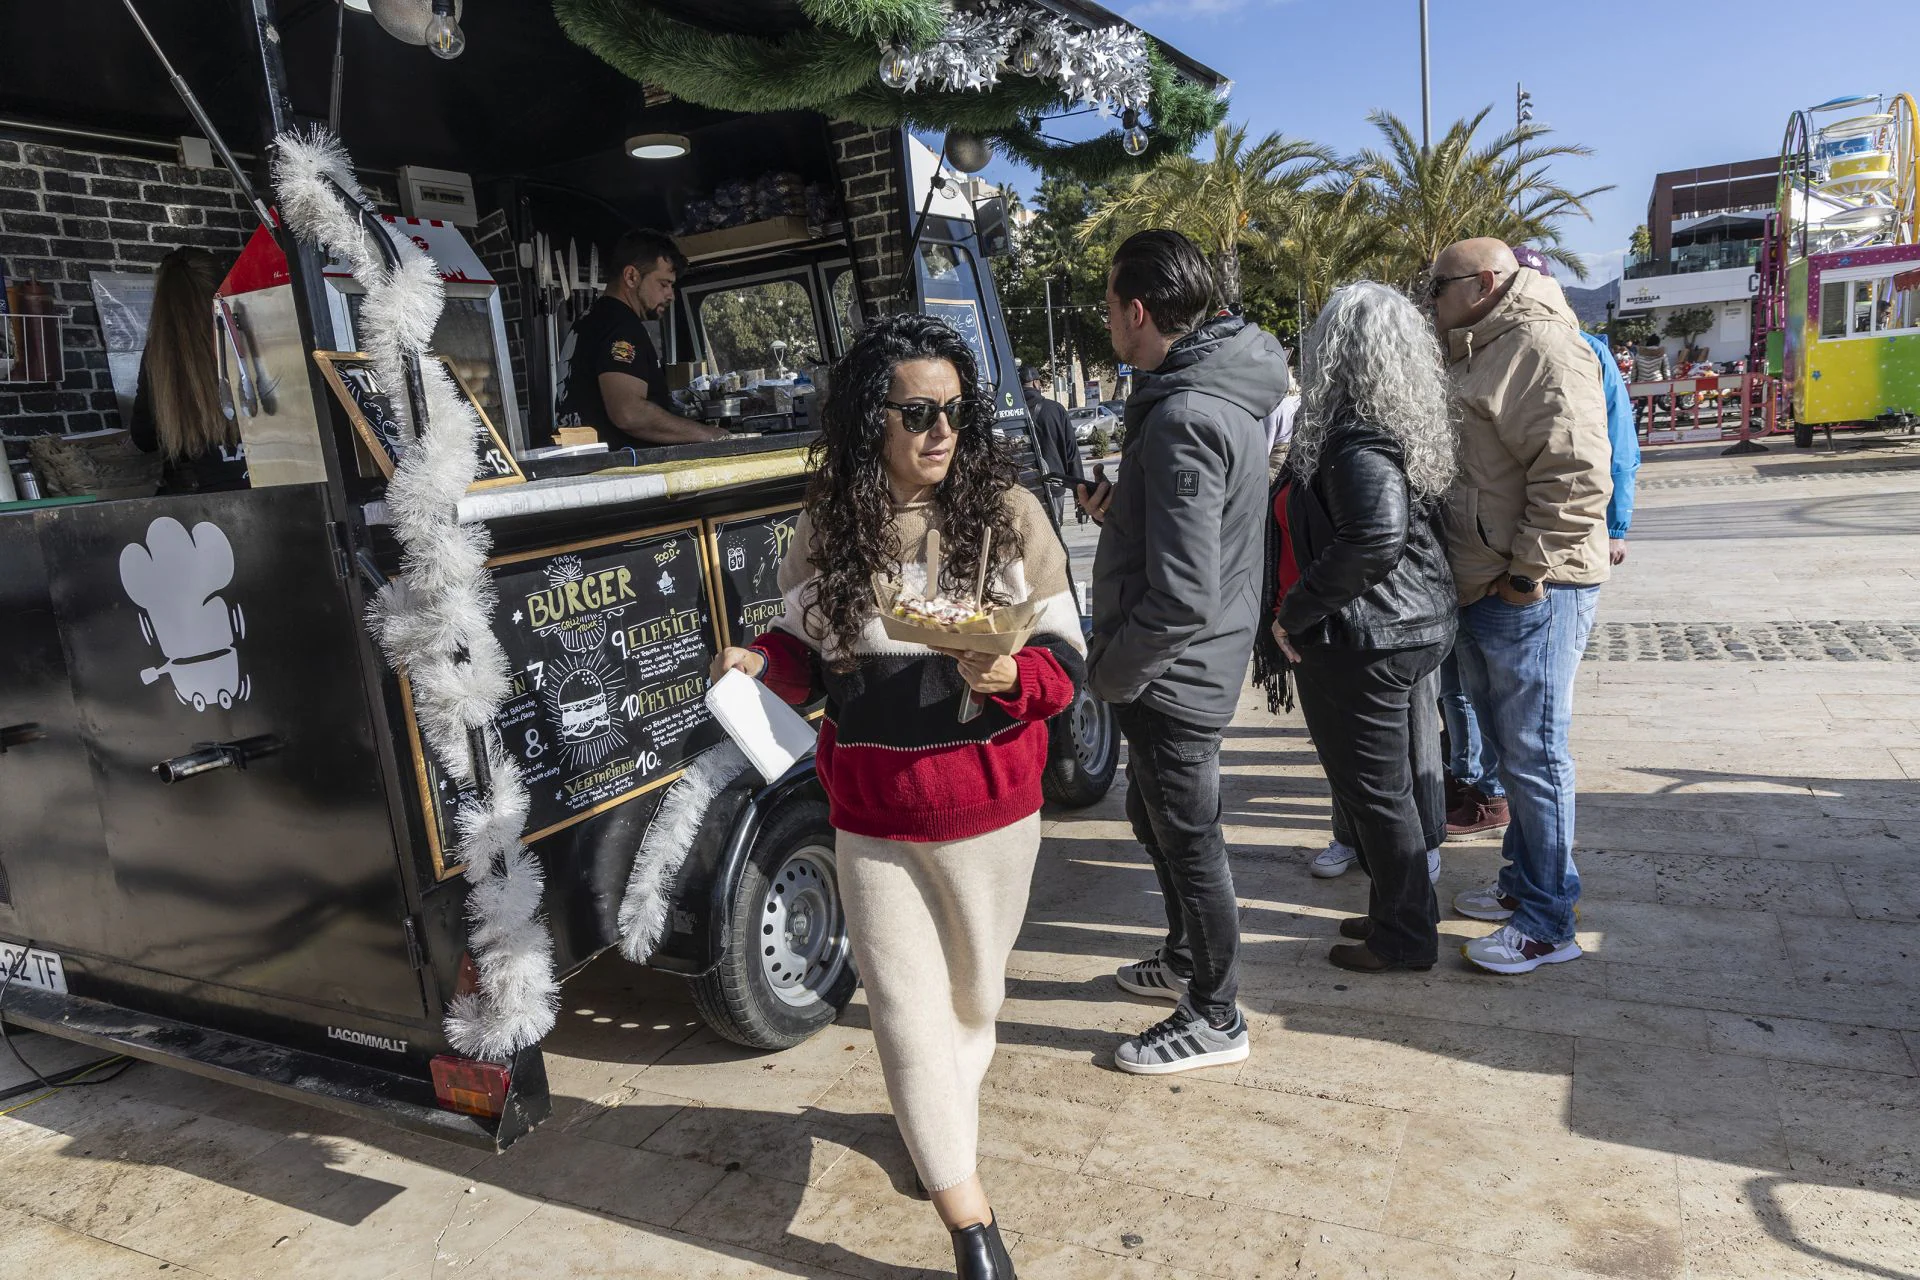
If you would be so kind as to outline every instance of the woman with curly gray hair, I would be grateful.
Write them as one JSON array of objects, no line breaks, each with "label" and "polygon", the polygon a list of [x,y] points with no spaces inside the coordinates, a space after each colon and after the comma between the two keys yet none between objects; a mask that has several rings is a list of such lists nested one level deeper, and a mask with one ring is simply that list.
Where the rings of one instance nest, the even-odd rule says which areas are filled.
[{"label": "woman with curly gray hair", "polygon": [[1335,799],[1372,885],[1368,916],[1341,922],[1340,933],[1354,942],[1333,947],[1329,958],[1337,967],[1363,973],[1432,968],[1438,953],[1438,910],[1427,861],[1437,842],[1421,814],[1442,811],[1434,674],[1452,644],[1457,606],[1441,519],[1442,502],[1456,475],[1455,440],[1440,349],[1431,326],[1401,293],[1379,284],[1361,282],[1336,291],[1307,336],[1302,403],[1288,465],[1284,539],[1271,638],[1283,661],[1292,664],[1299,700]]}]

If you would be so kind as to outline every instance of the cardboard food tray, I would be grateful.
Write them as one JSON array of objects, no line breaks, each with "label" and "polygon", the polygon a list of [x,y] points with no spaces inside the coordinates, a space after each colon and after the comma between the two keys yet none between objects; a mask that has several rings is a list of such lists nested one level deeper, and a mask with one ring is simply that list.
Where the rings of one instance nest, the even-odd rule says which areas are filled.
[{"label": "cardboard food tray", "polygon": [[900,588],[894,584],[876,584],[875,592],[881,620],[887,635],[893,640],[938,648],[1010,656],[1026,646],[1034,631],[1039,602],[1032,601],[993,609],[984,618],[950,628],[912,622],[893,616],[892,610]]}]

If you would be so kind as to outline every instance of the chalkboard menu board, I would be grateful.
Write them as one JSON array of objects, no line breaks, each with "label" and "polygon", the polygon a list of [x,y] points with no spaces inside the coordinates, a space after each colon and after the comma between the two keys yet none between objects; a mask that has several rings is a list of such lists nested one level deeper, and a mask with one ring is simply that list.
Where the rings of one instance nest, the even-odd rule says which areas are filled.
[{"label": "chalkboard menu board", "polygon": [[[313,356],[366,448],[386,478],[391,478],[402,455],[412,438],[396,411],[392,394],[380,382],[371,358],[363,354],[319,351]],[[472,392],[447,360],[440,358],[449,375],[470,402],[486,433],[480,448],[476,477],[469,488],[478,489],[525,482],[525,477],[508,446]]]},{"label": "chalkboard menu board", "polygon": [[531,797],[525,839],[537,839],[669,781],[686,760],[725,736],[703,702],[714,638],[699,525],[688,525],[509,556],[492,561],[498,593],[493,629],[508,654],[512,692],[494,723],[507,750],[517,758]]},{"label": "chalkboard menu board", "polygon": [[744,646],[768,629],[783,607],[777,578],[780,564],[792,544],[800,510],[796,503],[708,522],[711,550],[720,596],[720,610],[726,644]]}]

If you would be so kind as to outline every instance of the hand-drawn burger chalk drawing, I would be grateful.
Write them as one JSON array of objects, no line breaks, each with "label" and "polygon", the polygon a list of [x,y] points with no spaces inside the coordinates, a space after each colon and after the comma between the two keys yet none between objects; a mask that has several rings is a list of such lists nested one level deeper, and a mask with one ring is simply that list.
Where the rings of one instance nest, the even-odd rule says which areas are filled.
[{"label": "hand-drawn burger chalk drawing", "polygon": [[166,674],[179,701],[203,712],[210,703],[225,709],[251,696],[251,677],[242,673],[235,641],[245,637],[245,616],[239,604],[229,605],[220,593],[232,583],[235,556],[227,536],[211,522],[197,523],[191,532],[170,516],[152,521],[144,543],[130,543],[120,552],[119,571],[124,591],[140,609],[141,634],[163,652],[166,661],[140,671],[141,683],[150,685]]}]

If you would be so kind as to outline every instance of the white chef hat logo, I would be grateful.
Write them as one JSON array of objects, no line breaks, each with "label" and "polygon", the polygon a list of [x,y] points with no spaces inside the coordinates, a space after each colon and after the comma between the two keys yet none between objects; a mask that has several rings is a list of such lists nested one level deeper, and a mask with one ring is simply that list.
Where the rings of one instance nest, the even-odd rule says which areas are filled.
[{"label": "white chef hat logo", "polygon": [[162,517],[149,524],[145,544],[132,543],[122,549],[119,567],[123,589],[141,610],[140,625],[147,642],[158,645],[167,661],[140,671],[142,683],[151,685],[164,674],[171,678],[176,698],[201,712],[212,702],[225,709],[250,696],[251,678],[241,674],[235,640],[245,636],[245,617],[238,604],[229,606],[219,593],[233,580],[234,554],[227,536],[211,522],[197,523],[191,532],[172,517]]}]

